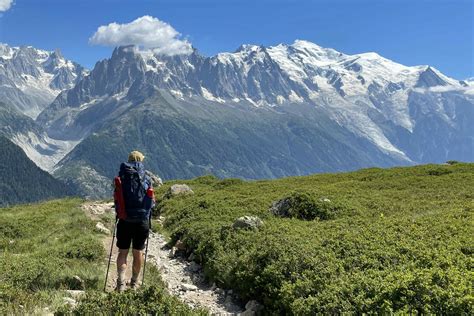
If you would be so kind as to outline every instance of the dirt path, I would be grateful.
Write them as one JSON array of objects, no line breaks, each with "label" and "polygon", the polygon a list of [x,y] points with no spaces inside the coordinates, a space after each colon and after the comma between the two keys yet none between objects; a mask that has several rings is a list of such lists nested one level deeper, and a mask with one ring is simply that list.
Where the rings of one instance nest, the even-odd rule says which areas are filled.
[{"label": "dirt path", "polygon": [[[152,232],[150,234],[147,262],[155,265],[160,272],[162,279],[167,285],[169,293],[176,296],[182,301],[192,307],[202,307],[209,310],[212,315],[236,315],[244,312],[244,309],[235,303],[235,298],[231,291],[225,291],[205,282],[201,267],[193,261],[189,262],[180,257],[175,257],[170,255],[171,250],[166,247],[167,240],[160,234]],[[94,202],[85,202],[82,209],[95,221],[100,221],[107,217],[107,214],[113,213],[112,203]],[[115,262],[117,254],[117,248],[113,246],[112,258],[107,285],[107,291],[111,291],[115,289],[116,271],[116,267]],[[104,246],[107,252],[106,261],[108,259],[112,238],[110,233],[104,240]],[[131,270],[131,264],[127,272],[127,278],[130,278]]]}]

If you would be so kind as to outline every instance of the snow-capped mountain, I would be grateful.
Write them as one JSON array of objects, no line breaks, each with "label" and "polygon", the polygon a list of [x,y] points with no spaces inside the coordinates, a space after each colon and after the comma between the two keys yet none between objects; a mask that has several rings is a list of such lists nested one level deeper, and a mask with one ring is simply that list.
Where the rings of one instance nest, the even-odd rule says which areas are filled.
[{"label": "snow-capped mountain", "polygon": [[[114,174],[111,162],[116,162],[118,152],[141,147],[156,159],[149,162],[158,173],[166,178],[189,177],[211,172],[221,176],[233,176],[251,178],[275,177],[325,171],[339,171],[371,166],[387,166],[455,160],[474,161],[474,87],[469,80],[460,81],[447,77],[431,66],[408,67],[389,60],[375,53],[349,55],[305,41],[296,41],[290,45],[264,46],[243,45],[233,53],[221,53],[211,57],[203,57],[196,49],[189,55],[166,56],[140,50],[132,46],[115,48],[111,58],[99,61],[91,72],[70,89],[62,92],[37,118],[37,122],[46,128],[49,137],[64,143],[79,143],[56,167],[56,172],[64,178],[84,177],[70,172],[78,165],[87,172],[106,179]],[[101,150],[100,159],[94,151]]]},{"label": "snow-capped mountain", "polygon": [[[305,41],[298,40],[291,45],[281,45],[270,47],[243,45],[235,53],[222,53],[206,59],[195,50],[192,55],[167,57],[139,51],[136,47],[121,47],[116,49],[110,59],[99,62],[89,77],[81,81],[72,89],[61,94],[49,109],[44,112],[40,120],[54,127],[54,131],[64,130],[75,122],[70,119],[72,108],[75,115],[81,116],[100,101],[123,98],[133,101],[141,94],[154,89],[167,90],[178,99],[198,97],[217,103],[243,103],[258,107],[263,106],[273,107],[285,104],[309,103],[327,110],[335,121],[360,136],[366,138],[389,154],[416,161],[390,140],[379,123],[381,118],[409,133],[413,133],[416,121],[409,102],[416,94],[423,99],[423,94],[436,94],[438,99],[451,92],[472,103],[472,90],[469,84],[449,78],[430,66],[407,67],[384,58],[375,53],[348,55]],[[437,102],[423,109],[441,118],[450,125],[454,118],[444,102]],[[374,114],[380,118],[374,119]]]},{"label": "snow-capped mountain", "polygon": [[64,58],[58,50],[51,52],[38,49],[29,46],[15,47],[11,47],[5,44],[0,44],[0,97],[21,112],[33,118],[34,118],[48,105],[52,102],[61,91],[71,88],[87,74],[87,70],[78,64]]}]

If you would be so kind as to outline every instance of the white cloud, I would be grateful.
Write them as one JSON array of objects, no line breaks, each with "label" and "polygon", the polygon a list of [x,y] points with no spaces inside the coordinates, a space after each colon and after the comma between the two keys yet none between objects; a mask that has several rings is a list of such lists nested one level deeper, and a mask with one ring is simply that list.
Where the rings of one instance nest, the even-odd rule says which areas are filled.
[{"label": "white cloud", "polygon": [[0,0],[0,12],[4,12],[10,9],[11,5],[13,4],[13,0]]},{"label": "white cloud", "polygon": [[100,26],[89,40],[91,44],[109,46],[136,45],[143,48],[152,50],[156,53],[169,55],[188,54],[192,52],[191,44],[185,39],[181,39],[181,34],[178,32],[169,24],[151,16],[146,15],[126,24],[111,23],[105,26]]}]

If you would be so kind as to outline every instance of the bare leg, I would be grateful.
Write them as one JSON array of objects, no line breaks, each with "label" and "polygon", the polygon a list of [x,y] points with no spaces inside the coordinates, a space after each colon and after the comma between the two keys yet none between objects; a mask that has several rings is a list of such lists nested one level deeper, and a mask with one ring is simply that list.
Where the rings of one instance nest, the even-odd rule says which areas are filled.
[{"label": "bare leg", "polygon": [[143,256],[143,252],[144,251],[140,250],[133,249],[133,256],[132,283],[137,282],[144,259]]},{"label": "bare leg", "polygon": [[119,250],[117,258],[117,287],[119,291],[124,290],[125,288],[125,274],[127,267],[127,263],[128,249],[119,249]]}]

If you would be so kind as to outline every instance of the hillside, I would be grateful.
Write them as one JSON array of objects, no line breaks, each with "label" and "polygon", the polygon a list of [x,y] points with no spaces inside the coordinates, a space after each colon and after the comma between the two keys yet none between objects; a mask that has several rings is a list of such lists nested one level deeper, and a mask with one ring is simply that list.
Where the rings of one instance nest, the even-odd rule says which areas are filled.
[{"label": "hillside", "polygon": [[[414,167],[386,169],[371,168],[350,173],[316,175],[268,181],[245,182],[235,179],[220,180],[207,176],[186,182],[196,194],[182,197],[164,198],[159,202],[159,210],[165,218],[164,226],[171,234],[173,242],[179,239],[187,245],[188,253],[194,253],[195,260],[202,263],[208,278],[220,287],[233,289],[244,301],[255,299],[264,304],[267,314],[293,314],[302,315],[350,313],[405,313],[472,314],[474,310],[472,282],[474,191],[474,164],[457,163],[450,165],[429,165]],[[272,202],[291,196],[293,205],[289,211],[296,218],[281,218],[268,212]],[[237,218],[246,215],[259,216],[265,224],[256,230],[234,229],[233,224]],[[172,183],[168,183],[158,191],[158,196],[165,193]],[[298,218],[310,218],[315,214],[319,219],[307,221]]]},{"label": "hillside", "polygon": [[[95,314],[99,313],[128,314],[205,315],[205,310],[190,308],[181,302],[183,292],[166,290],[170,270],[181,264],[202,266],[208,281],[223,293],[222,302],[229,296],[242,303],[256,300],[264,306],[263,315],[283,314],[300,315],[352,313],[403,313],[472,314],[474,307],[472,283],[472,250],[474,195],[471,186],[474,180],[474,164],[457,163],[388,169],[371,168],[350,173],[328,174],[263,181],[246,182],[236,179],[220,180],[210,175],[186,181],[195,194],[173,196],[167,193],[173,181],[157,189],[159,218],[155,217],[153,225],[153,242],[157,242],[156,236],[170,236],[169,246],[181,240],[181,253],[188,261],[163,252],[168,261],[167,271],[157,272],[156,249],[167,249],[161,245],[151,245],[145,285],[140,291],[102,294],[107,258],[104,251],[107,236],[93,228],[97,219],[111,228],[113,213],[97,215],[94,220],[88,218],[82,201],[71,199],[57,200],[38,204],[0,209],[0,263],[3,268],[0,274],[0,313],[13,314],[57,312],[62,313]],[[290,196],[290,218],[277,217],[269,212],[271,203]],[[256,229],[242,229],[233,225],[236,219],[244,215],[259,216],[264,223]],[[66,307],[68,299],[75,293],[66,290],[86,290],[85,295],[76,299],[75,307]],[[41,229],[54,226],[54,231]]]},{"label": "hillside", "polygon": [[60,315],[70,314],[70,306],[85,289],[87,294],[82,300],[76,312],[81,315],[114,314],[205,315],[200,309],[194,311],[166,293],[163,289],[163,285],[156,270],[151,267],[147,269],[147,282],[152,285],[142,291],[120,295],[113,293],[106,295],[102,292],[107,261],[103,244],[104,235],[95,229],[95,222],[88,218],[81,207],[83,201],[76,199],[62,199],[30,205],[25,205],[8,208],[0,208],[0,265],[0,315],[48,315],[52,313]]},{"label": "hillside", "polygon": [[72,195],[72,188],[39,168],[28,158],[21,148],[14,144],[6,138],[0,135],[0,148],[2,148],[0,155],[0,170],[2,176],[0,180],[0,206],[10,205],[8,204],[27,203]]}]

